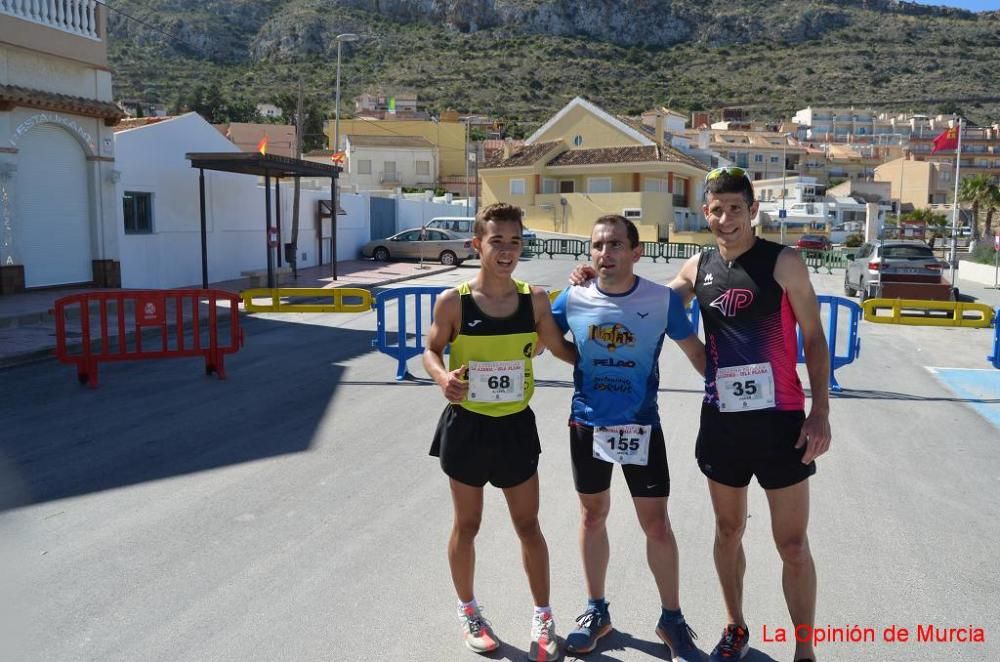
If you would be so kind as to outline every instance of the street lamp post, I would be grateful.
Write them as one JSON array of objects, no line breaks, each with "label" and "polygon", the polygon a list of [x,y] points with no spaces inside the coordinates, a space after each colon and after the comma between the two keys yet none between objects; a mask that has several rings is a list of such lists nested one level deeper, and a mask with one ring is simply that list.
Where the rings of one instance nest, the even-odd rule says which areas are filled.
[{"label": "street lamp post", "polygon": [[782,147],[782,203],[781,210],[779,214],[780,230],[780,242],[784,245],[786,237],[786,199],[787,195],[786,182],[786,153],[789,134],[785,133],[783,136]]},{"label": "street lamp post", "polygon": [[335,97],[335,137],[334,144],[332,148],[334,152],[339,151],[340,147],[339,143],[340,95],[340,83],[341,51],[342,43],[356,41],[360,38],[357,34],[351,33],[345,33],[336,36],[335,40],[337,44],[337,59],[336,74]]}]

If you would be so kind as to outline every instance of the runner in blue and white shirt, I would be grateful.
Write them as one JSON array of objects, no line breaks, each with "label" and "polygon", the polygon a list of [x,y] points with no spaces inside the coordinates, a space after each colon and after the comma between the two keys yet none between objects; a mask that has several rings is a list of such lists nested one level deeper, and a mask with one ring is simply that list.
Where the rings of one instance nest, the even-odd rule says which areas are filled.
[{"label": "runner in blue and white shirt", "polygon": [[705,350],[685,314],[683,300],[669,288],[635,276],[634,267],[642,251],[636,226],[624,217],[611,215],[598,218],[591,235],[591,258],[597,278],[586,285],[565,289],[553,303],[553,314],[559,327],[572,332],[579,355],[574,371],[574,392],[570,422],[570,443],[575,485],[582,505],[581,544],[588,595],[588,608],[577,620],[578,627],[566,637],[567,651],[578,654],[592,651],[611,626],[604,586],[610,552],[605,520],[610,507],[610,484],[614,464],[621,464],[647,543],[647,557],[661,600],[662,611],[655,632],[671,650],[671,660],[701,660],[680,610],[678,582],[678,551],[667,514],[669,475],[664,438],[658,413],[659,357],[665,335],[678,343],[696,369],[704,375]]}]

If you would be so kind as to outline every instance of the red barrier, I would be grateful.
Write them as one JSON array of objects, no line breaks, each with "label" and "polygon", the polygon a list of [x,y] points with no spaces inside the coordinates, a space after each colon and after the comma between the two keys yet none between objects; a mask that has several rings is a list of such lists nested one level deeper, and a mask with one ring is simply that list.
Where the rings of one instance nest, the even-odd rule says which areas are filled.
[{"label": "red barrier", "polygon": [[[237,352],[243,344],[243,334],[239,324],[239,294],[217,290],[117,290],[79,293],[56,300],[53,312],[55,316],[57,343],[55,352],[60,362],[76,364],[79,382],[97,388],[98,362],[163,358],[204,356],[206,374],[217,373],[220,379],[225,379],[224,354]],[[79,318],[80,345],[67,346],[67,337],[77,332],[67,330],[67,319]],[[229,318],[220,322],[218,310],[220,301],[229,304]],[[156,349],[143,349],[144,341],[148,347],[152,345]],[[207,304],[207,315],[200,309]],[[220,329],[224,338],[220,343]]]}]

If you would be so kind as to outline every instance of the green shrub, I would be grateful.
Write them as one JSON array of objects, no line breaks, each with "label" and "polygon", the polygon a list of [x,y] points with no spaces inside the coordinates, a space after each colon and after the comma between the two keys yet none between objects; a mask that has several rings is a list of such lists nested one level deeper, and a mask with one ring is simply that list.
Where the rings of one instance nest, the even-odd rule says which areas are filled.
[{"label": "green shrub", "polygon": [[984,264],[993,265],[996,258],[996,252],[992,239],[986,238],[978,241],[972,249],[970,257],[972,261]]},{"label": "green shrub", "polygon": [[864,242],[864,236],[858,233],[854,233],[847,236],[844,242],[844,246],[850,248],[855,248],[861,246]]}]

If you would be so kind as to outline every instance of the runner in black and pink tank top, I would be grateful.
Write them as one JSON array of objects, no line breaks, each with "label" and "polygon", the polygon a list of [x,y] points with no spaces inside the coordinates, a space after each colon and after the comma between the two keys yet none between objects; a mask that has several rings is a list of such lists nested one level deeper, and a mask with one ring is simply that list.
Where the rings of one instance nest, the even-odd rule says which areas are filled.
[{"label": "runner in black and pink tank top", "polygon": [[[796,371],[797,355],[796,319],[787,296],[774,277],[775,264],[784,246],[758,237],[751,248],[731,262],[725,261],[717,249],[703,253],[699,262],[695,289],[704,323],[707,361],[705,402],[723,411],[762,410],[803,411],[805,402],[803,388]],[[717,375],[722,368],[724,374],[741,373],[742,379],[724,379],[720,382],[727,388],[721,401]],[[768,366],[773,383],[772,399],[760,392],[767,387]],[[739,369],[744,366],[759,366],[755,368]]]}]

